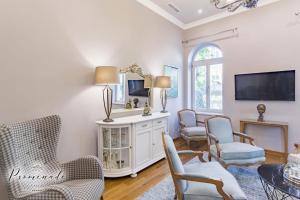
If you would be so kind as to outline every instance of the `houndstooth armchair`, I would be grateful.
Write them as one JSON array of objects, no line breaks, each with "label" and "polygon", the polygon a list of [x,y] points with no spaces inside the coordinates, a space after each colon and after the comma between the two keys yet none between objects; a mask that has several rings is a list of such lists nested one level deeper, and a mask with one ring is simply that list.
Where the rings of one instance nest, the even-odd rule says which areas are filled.
[{"label": "houndstooth armchair", "polygon": [[104,181],[101,162],[95,157],[89,156],[82,158],[63,164],[59,164],[56,159],[56,150],[61,127],[61,121],[59,116],[56,115],[20,123],[5,125],[0,125],[0,168],[1,176],[5,178],[5,183],[8,194],[8,199],[35,200],[99,200],[104,189]]}]

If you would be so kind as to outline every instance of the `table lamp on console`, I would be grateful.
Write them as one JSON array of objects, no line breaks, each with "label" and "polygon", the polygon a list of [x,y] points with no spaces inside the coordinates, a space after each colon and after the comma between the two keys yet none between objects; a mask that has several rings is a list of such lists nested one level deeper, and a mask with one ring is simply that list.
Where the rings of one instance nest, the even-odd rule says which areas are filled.
[{"label": "table lamp on console", "polygon": [[107,117],[102,121],[107,122],[113,122],[113,121],[110,117],[112,108],[112,104],[113,94],[112,90],[110,87],[110,85],[115,85],[119,84],[119,70],[117,67],[109,66],[98,66],[100,67],[96,67],[95,74],[95,84],[97,85],[101,85],[105,86],[102,92],[103,92],[103,100],[105,112]]},{"label": "table lamp on console", "polygon": [[169,76],[157,76],[155,80],[155,84],[154,84],[156,88],[161,88],[161,93],[160,93],[162,108],[164,109],[160,112],[162,113],[166,113],[169,111],[166,111],[167,97],[167,93],[166,89],[171,87],[171,80]]}]

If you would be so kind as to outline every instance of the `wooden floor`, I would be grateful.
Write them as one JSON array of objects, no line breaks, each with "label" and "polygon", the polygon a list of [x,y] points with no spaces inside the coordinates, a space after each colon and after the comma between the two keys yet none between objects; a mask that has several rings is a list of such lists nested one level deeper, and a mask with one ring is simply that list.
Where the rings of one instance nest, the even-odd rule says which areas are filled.
[{"label": "wooden floor", "polygon": [[[149,167],[138,173],[138,176],[135,178],[131,178],[130,176],[122,178],[105,178],[105,187],[104,200],[128,200],[135,199],[142,194],[161,181],[170,174],[168,165],[166,160],[164,159]],[[273,152],[266,152],[267,163],[280,163],[284,162],[284,158],[277,154]],[[186,144],[184,140],[180,139],[175,139],[175,143],[177,150],[189,149]],[[191,149],[196,150],[202,150],[202,151],[206,149],[206,143],[201,144],[193,143],[191,145]],[[184,164],[193,157],[186,156],[181,158]]]}]

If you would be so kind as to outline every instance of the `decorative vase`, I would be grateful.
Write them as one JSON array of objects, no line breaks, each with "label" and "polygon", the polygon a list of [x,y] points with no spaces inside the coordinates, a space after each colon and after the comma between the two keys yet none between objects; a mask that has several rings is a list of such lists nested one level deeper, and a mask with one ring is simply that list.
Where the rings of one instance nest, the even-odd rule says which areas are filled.
[{"label": "decorative vase", "polygon": [[257,110],[259,114],[258,121],[264,121],[264,118],[263,114],[264,114],[266,110],[266,106],[263,104],[258,104],[257,106]]}]

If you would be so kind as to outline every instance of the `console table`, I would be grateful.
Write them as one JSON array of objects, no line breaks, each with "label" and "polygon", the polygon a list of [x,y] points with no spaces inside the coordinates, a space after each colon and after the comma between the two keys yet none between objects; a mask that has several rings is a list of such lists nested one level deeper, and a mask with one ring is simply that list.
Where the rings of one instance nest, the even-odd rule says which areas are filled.
[{"label": "console table", "polygon": [[137,176],[137,172],[160,160],[165,157],[162,141],[162,132],[168,132],[168,121],[169,113],[157,113],[152,114],[151,116],[146,116],[138,115],[116,118],[115,117],[113,122],[109,122],[97,121],[98,129],[98,156],[103,162],[104,177],[120,177],[128,175],[135,177]]},{"label": "console table", "polygon": [[240,120],[240,132],[245,133],[246,129],[246,126],[250,124],[251,125],[265,126],[272,127],[276,127],[281,128],[283,136],[284,142],[284,152],[287,157],[288,153],[288,124],[287,122],[271,121],[259,121],[251,119],[242,119],[244,120]]}]

